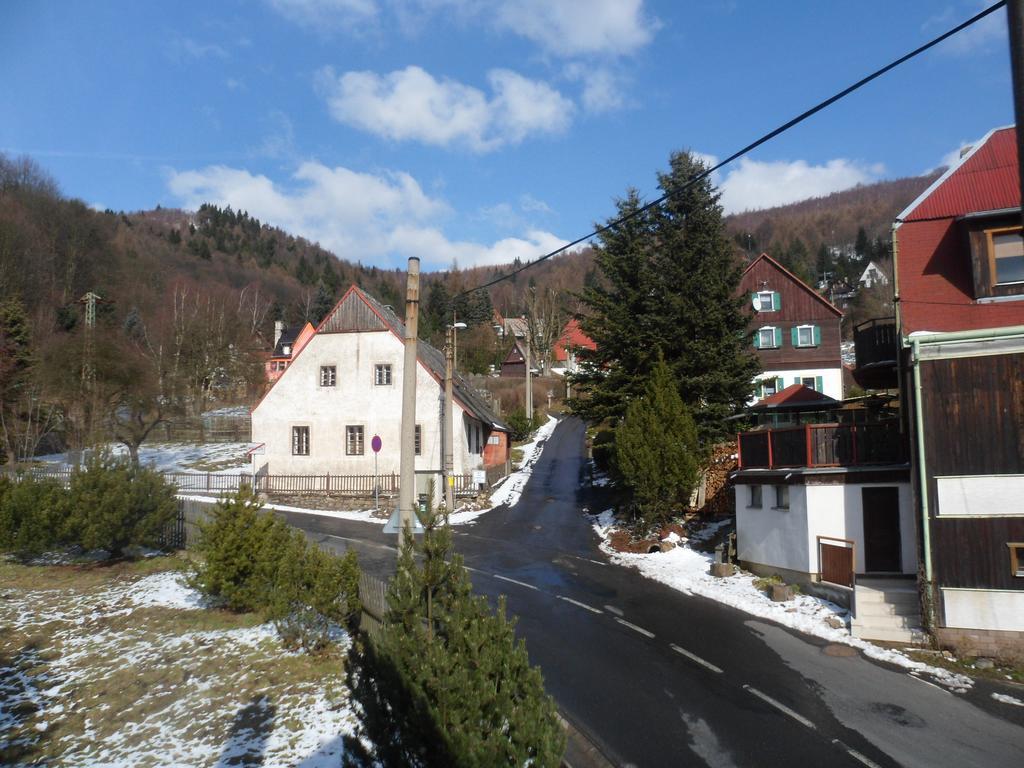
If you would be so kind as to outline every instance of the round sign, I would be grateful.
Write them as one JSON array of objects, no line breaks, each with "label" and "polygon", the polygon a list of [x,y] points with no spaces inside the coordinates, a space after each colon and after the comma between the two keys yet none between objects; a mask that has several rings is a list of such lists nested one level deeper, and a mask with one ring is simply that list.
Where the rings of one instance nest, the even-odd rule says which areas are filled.
[{"label": "round sign", "polygon": [[374,435],[371,441],[371,447],[374,453],[378,453],[382,447],[382,440],[378,435]]}]

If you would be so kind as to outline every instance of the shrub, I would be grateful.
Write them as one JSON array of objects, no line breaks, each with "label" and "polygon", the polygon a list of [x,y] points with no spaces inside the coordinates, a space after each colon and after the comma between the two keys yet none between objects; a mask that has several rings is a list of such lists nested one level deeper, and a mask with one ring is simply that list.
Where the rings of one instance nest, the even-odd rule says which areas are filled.
[{"label": "shrub", "polygon": [[67,494],[58,482],[48,479],[39,479],[26,475],[16,482],[6,477],[0,479],[0,551],[12,552],[23,558],[36,556],[62,543],[61,538],[62,521],[67,509]]},{"label": "shrub", "polygon": [[601,471],[610,474],[614,471],[614,465],[615,433],[613,429],[604,428],[597,431],[592,442],[592,455],[596,468]]},{"label": "shrub", "polygon": [[252,489],[244,488],[234,495],[221,500],[214,508],[208,522],[200,524],[201,534],[197,550],[203,560],[192,576],[193,585],[205,594],[222,601],[228,609],[239,612],[260,611],[273,619],[286,645],[300,646],[309,652],[319,650],[328,644],[332,625],[346,625],[360,608],[358,595],[359,571],[354,551],[338,557],[309,543],[301,532],[292,529],[282,520],[263,510]]},{"label": "shrub", "polygon": [[83,470],[77,470],[72,474],[67,495],[68,514],[61,537],[66,542],[79,544],[86,549],[101,549],[116,554],[131,546],[159,547],[164,533],[174,519],[177,509],[174,486],[166,482],[160,474],[150,469],[134,466],[128,461],[101,454],[88,462]]},{"label": "shrub", "polygon": [[507,421],[511,430],[509,438],[513,441],[523,441],[527,439],[534,428],[534,421],[527,416],[523,408],[516,408],[508,414]]}]

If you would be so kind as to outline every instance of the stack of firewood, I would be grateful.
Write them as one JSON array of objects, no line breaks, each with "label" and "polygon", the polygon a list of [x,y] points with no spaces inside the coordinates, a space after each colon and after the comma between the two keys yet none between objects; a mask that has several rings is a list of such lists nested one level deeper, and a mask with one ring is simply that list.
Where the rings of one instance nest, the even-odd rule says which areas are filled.
[{"label": "stack of firewood", "polygon": [[703,517],[717,517],[730,516],[735,513],[735,501],[733,488],[728,476],[738,468],[737,444],[733,441],[714,445],[704,475],[704,504],[700,511]]}]

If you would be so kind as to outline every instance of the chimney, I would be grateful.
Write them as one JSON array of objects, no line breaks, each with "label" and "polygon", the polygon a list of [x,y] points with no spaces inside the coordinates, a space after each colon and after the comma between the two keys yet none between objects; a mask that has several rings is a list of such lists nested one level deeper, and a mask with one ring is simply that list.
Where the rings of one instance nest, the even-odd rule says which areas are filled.
[{"label": "chimney", "polygon": [[276,320],[274,326],[274,348],[276,349],[277,346],[284,329],[284,322],[281,320]]},{"label": "chimney", "polygon": [[960,149],[959,154],[959,158],[961,159],[973,149],[973,145],[965,145]]}]

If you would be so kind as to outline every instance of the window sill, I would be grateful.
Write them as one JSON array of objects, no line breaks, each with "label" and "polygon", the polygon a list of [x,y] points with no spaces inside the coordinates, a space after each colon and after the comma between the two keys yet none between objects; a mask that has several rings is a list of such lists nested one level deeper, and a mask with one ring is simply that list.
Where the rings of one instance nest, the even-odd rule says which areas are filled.
[{"label": "window sill", "polygon": [[976,304],[985,304],[1009,302],[1020,301],[1024,301],[1024,293],[1015,295],[995,296],[978,297],[975,301]]},{"label": "window sill", "polygon": [[778,510],[787,511],[791,508],[788,506],[772,506],[771,509],[774,510]]}]

